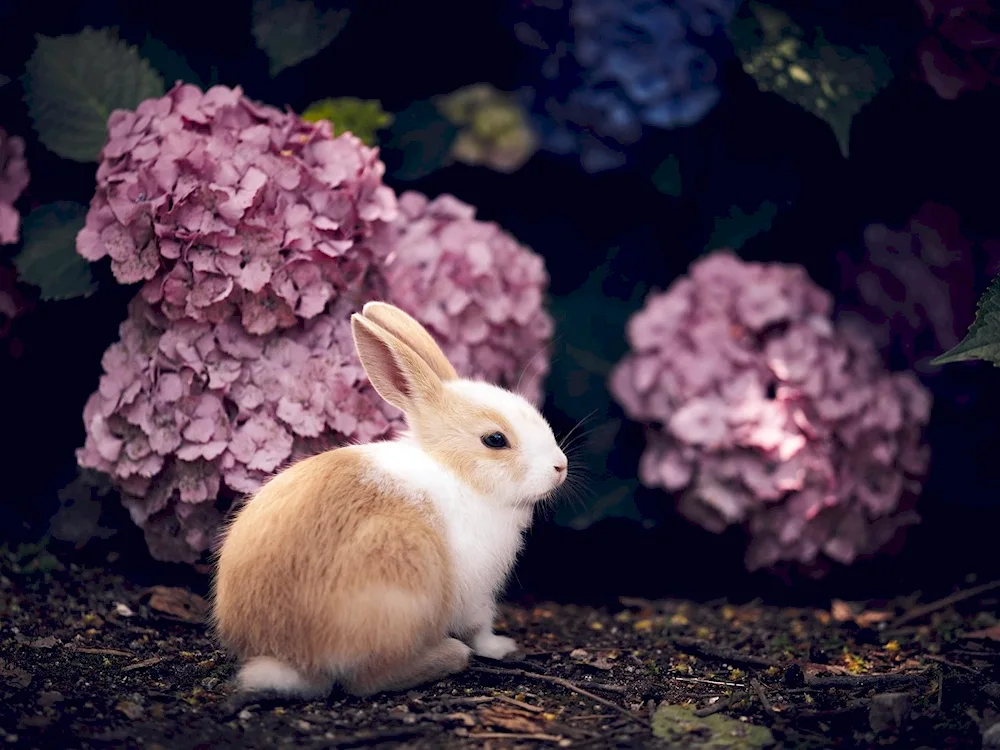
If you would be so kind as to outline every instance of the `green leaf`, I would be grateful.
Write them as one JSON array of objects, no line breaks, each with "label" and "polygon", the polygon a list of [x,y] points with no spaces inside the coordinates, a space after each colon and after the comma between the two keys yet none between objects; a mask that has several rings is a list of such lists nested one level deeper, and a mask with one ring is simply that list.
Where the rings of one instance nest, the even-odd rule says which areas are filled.
[{"label": "green leaf", "polygon": [[655,169],[651,177],[655,187],[662,193],[674,197],[679,197],[682,193],[682,186],[679,160],[675,155],[671,154]]},{"label": "green leaf", "polygon": [[423,100],[415,102],[396,115],[388,145],[402,156],[402,163],[393,173],[394,178],[404,181],[416,180],[428,175],[438,169],[452,163],[451,149],[460,129],[445,117],[432,101]]},{"label": "green leaf", "polygon": [[[572,450],[576,455],[574,459],[587,467],[590,474],[575,502],[560,504],[554,520],[562,525],[581,530],[603,518],[622,517],[639,520],[641,516],[634,502],[638,481],[626,481],[614,476],[607,466],[608,458],[615,449],[622,423],[614,415],[614,402],[608,388],[608,379],[614,366],[629,349],[624,333],[629,316],[640,307],[648,289],[644,283],[633,284],[626,300],[608,292],[616,277],[615,261],[620,251],[617,247],[610,250],[604,262],[574,291],[551,299],[549,307],[556,325],[556,332],[551,360],[551,372],[547,380],[552,406],[566,416],[581,423],[576,433],[588,434]],[[578,441],[571,438],[570,446]]]},{"label": "green leaf", "polygon": [[164,96],[164,81],[139,54],[135,49],[119,39],[115,30],[88,28],[76,34],[53,37],[37,36],[37,46],[27,63],[24,78],[25,97],[34,126],[42,143],[59,156],[79,162],[95,162],[107,138],[107,120],[112,111],[119,109],[133,109],[145,99]]},{"label": "green leaf", "polygon": [[76,236],[85,223],[87,207],[73,202],[60,201],[39,206],[25,217],[22,224],[23,248],[14,260],[20,276],[26,282],[41,288],[41,299],[53,301],[90,296],[97,288],[87,261],[76,252]]},{"label": "green leaf", "polygon": [[171,86],[178,80],[195,85],[204,90],[206,86],[202,78],[191,67],[184,56],[157,39],[147,35],[138,52],[155,67],[163,76],[166,82]]},{"label": "green leaf", "polygon": [[258,48],[266,54],[269,59],[270,76],[274,77],[284,70],[313,57],[333,42],[347,24],[351,12],[347,9],[334,9],[320,11],[311,0],[255,0],[253,7],[252,32]]},{"label": "green leaf", "polygon": [[1000,366],[1000,274],[992,282],[977,304],[976,316],[964,339],[950,350],[932,360],[930,365],[938,365],[963,361],[980,360],[991,362],[995,366]]},{"label": "green leaf", "polygon": [[775,739],[770,730],[765,727],[725,716],[719,713],[704,717],[695,716],[693,707],[661,703],[653,717],[653,735],[668,742],[670,747],[712,750],[761,750],[775,745]]},{"label": "green leaf", "polygon": [[756,0],[751,0],[731,21],[729,32],[745,71],[754,78],[762,91],[772,91],[827,122],[833,131],[844,157],[848,157],[851,121],[893,77],[885,55],[877,48],[862,46],[858,49],[832,44],[819,27],[807,33],[783,12]]},{"label": "green leaf", "polygon": [[342,97],[325,99],[312,103],[302,114],[302,119],[312,122],[324,120],[330,121],[336,136],[348,131],[370,146],[374,146],[377,141],[376,132],[391,125],[394,119],[393,115],[384,111],[379,100],[363,100],[352,97]]},{"label": "green leaf", "polygon": [[723,248],[739,249],[751,238],[770,229],[772,221],[777,214],[777,206],[769,201],[764,201],[753,213],[747,214],[738,206],[732,206],[729,216],[715,219],[712,233],[705,247],[707,251]]}]

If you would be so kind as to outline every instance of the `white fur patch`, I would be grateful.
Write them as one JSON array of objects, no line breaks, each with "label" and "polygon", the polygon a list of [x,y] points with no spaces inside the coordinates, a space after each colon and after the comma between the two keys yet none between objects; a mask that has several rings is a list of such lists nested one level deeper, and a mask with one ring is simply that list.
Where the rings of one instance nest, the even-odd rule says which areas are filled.
[{"label": "white fur patch", "polygon": [[329,691],[327,687],[307,680],[296,669],[270,657],[256,657],[248,660],[240,670],[238,676],[238,684],[243,691],[275,691],[281,693],[307,697],[324,695]]},{"label": "white fur patch", "polygon": [[452,630],[461,629],[485,605],[491,606],[507,580],[523,541],[522,534],[531,521],[531,507],[509,505],[480,495],[452,473],[429,457],[415,443],[404,440],[371,444],[363,448],[370,456],[376,468],[372,479],[400,496],[418,501],[427,498],[444,526],[447,544],[453,560],[455,581],[455,605],[452,615]]}]

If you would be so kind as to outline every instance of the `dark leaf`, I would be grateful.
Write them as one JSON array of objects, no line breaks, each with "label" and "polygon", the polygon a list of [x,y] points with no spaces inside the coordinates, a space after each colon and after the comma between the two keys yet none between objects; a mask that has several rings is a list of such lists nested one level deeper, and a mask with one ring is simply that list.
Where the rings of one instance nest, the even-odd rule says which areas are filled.
[{"label": "dark leaf", "polygon": [[107,120],[112,111],[119,109],[133,109],[145,99],[164,96],[164,81],[139,54],[137,50],[119,39],[115,31],[107,29],[97,30],[88,27],[78,33],[56,37],[37,36],[37,46],[27,63],[24,78],[25,97],[34,126],[42,143],[59,156],[81,162],[96,161],[107,137]]},{"label": "dark leaf", "polygon": [[754,78],[762,91],[772,91],[827,122],[832,129],[844,156],[848,156],[851,121],[893,77],[885,54],[877,48],[865,47],[854,49],[834,44],[827,39],[822,29],[804,30],[782,11],[756,0],[752,0],[732,20],[729,31],[745,71]]},{"label": "dark leaf", "polygon": [[177,80],[196,85],[204,90],[206,88],[203,80],[190,66],[184,56],[159,40],[148,35],[139,48],[139,53],[155,67],[162,75],[168,86],[172,86]]},{"label": "dark leaf", "polygon": [[90,296],[97,288],[87,261],[76,252],[76,236],[85,223],[87,208],[81,204],[59,201],[36,208],[24,218],[22,227],[23,239],[23,248],[13,260],[22,280],[41,289],[41,299],[55,301]]},{"label": "dark leaf", "polygon": [[266,54],[269,59],[271,77],[275,76],[285,69],[292,67],[316,55],[334,41],[346,25],[350,16],[350,11],[346,9],[319,10],[311,0],[255,0],[253,7],[252,32],[258,48]]},{"label": "dark leaf", "polygon": [[764,201],[756,210],[749,214],[744,213],[740,206],[732,206],[728,217],[716,218],[712,233],[705,247],[707,251],[724,248],[737,250],[754,236],[770,229],[773,218],[777,215],[777,207],[769,201]]},{"label": "dark leaf", "polygon": [[978,302],[976,316],[965,337],[961,342],[947,352],[932,360],[930,364],[935,365],[972,360],[984,360],[1000,367],[1000,276],[997,276]]},{"label": "dark leaf", "polygon": [[392,173],[395,178],[405,181],[417,180],[452,162],[451,151],[452,145],[459,132],[459,128],[448,120],[431,101],[417,101],[398,114],[391,129],[389,147],[400,154],[402,164]]},{"label": "dark leaf", "polygon": [[184,588],[161,586],[154,586],[147,590],[149,597],[149,606],[153,609],[179,620],[195,623],[204,621],[209,611],[209,606],[205,599]]},{"label": "dark leaf", "polygon": [[652,180],[655,186],[660,192],[673,197],[679,197],[682,193],[682,186],[679,159],[674,155],[670,155],[657,167],[652,176]]}]

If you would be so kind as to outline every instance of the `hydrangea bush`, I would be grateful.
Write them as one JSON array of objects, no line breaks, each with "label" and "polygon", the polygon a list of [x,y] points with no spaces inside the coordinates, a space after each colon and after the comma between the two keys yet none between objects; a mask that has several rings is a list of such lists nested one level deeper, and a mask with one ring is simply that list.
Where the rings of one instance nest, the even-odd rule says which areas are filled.
[{"label": "hydrangea bush", "polygon": [[237,89],[177,87],[162,99],[145,101],[134,111],[113,114],[98,176],[98,187],[77,251],[92,260],[109,255],[115,276],[123,283],[145,281],[102,364],[104,372],[84,411],[86,443],[77,453],[79,465],[108,474],[157,559],[193,562],[214,545],[226,509],[294,459],[349,442],[365,442],[388,436],[401,424],[401,415],[377,396],[356,359],[349,317],[369,299],[386,299],[409,311],[432,331],[461,374],[506,385],[539,402],[553,324],[542,303],[548,279],[542,259],[492,223],[475,220],[475,209],[448,195],[433,200],[412,191],[400,199],[380,181],[385,170],[376,153],[348,133],[333,139],[328,121],[311,124],[247,100]]},{"label": "hydrangea bush", "polygon": [[86,443],[78,453],[79,464],[111,475],[134,521],[145,530],[150,550],[157,559],[194,561],[208,547],[221,516],[216,499],[233,499],[257,489],[264,479],[295,458],[332,444],[376,439],[387,435],[399,414],[372,390],[353,352],[348,310],[334,308],[293,329],[260,336],[247,333],[236,318],[218,324],[192,320],[170,321],[139,295],[130,305],[128,318],[120,326],[120,339],[103,355],[101,384],[85,405]]},{"label": "hydrangea bush", "polygon": [[745,562],[751,570],[793,565],[818,574],[835,562],[845,564],[880,551],[918,518],[913,508],[930,457],[921,437],[932,407],[929,392],[909,373],[887,373],[872,342],[831,323],[832,297],[811,281],[801,267],[743,262],[725,250],[701,258],[663,293],[652,295],[627,325],[631,350],[612,372],[610,388],[628,416],[647,425],[648,442],[639,464],[641,482],[677,494],[680,513],[709,530],[719,533],[732,524],[743,524],[750,536]]},{"label": "hydrangea bush", "polygon": [[670,128],[692,125],[702,119],[721,97],[716,83],[717,67],[713,54],[723,35],[723,28],[738,4],[735,0],[581,0],[562,3],[527,0],[520,4],[521,14],[514,27],[518,39],[529,51],[538,95],[535,106],[546,149],[559,154],[579,154],[584,170],[595,173],[624,165],[626,149],[641,138],[643,126]]},{"label": "hydrangea bush", "polygon": [[145,282],[141,293],[169,318],[222,323],[238,311],[247,330],[261,335],[317,315],[338,292],[355,284],[382,260],[372,254],[381,245],[365,242],[381,224],[396,217],[396,197],[382,182],[384,167],[376,152],[348,132],[334,138],[329,121],[310,122],[245,98],[240,88],[215,86],[203,93],[194,85],[177,85],[162,98],[143,101],[135,111],[115,110],[108,121],[109,135],[97,173],[97,191],[77,242],[78,253],[92,262],[109,255],[115,277],[124,284]]},{"label": "hydrangea bush", "polygon": [[30,177],[25,156],[25,143],[22,137],[9,135],[0,127],[0,245],[17,243],[20,235],[20,215],[13,206],[29,184]]}]

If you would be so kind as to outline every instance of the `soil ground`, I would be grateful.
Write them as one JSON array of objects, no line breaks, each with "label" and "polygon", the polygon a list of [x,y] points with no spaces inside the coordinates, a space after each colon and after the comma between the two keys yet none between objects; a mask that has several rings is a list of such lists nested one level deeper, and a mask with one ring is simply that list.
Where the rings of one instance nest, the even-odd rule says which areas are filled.
[{"label": "soil ground", "polygon": [[234,665],[214,646],[204,622],[205,601],[184,587],[141,587],[119,572],[73,565],[54,570],[7,561],[0,571],[0,745],[16,748],[137,748],[408,747],[414,748],[617,747],[870,747],[981,748],[981,729],[996,721],[1000,687],[995,682],[1000,646],[995,610],[998,587],[964,585],[950,601],[920,602],[916,596],[891,602],[833,603],[828,610],[777,608],[751,603],[621,600],[615,607],[593,608],[551,603],[505,604],[496,629],[519,639],[524,653],[503,663],[478,660],[465,674],[409,692],[361,700],[335,694],[325,701],[236,700],[229,685]]}]

